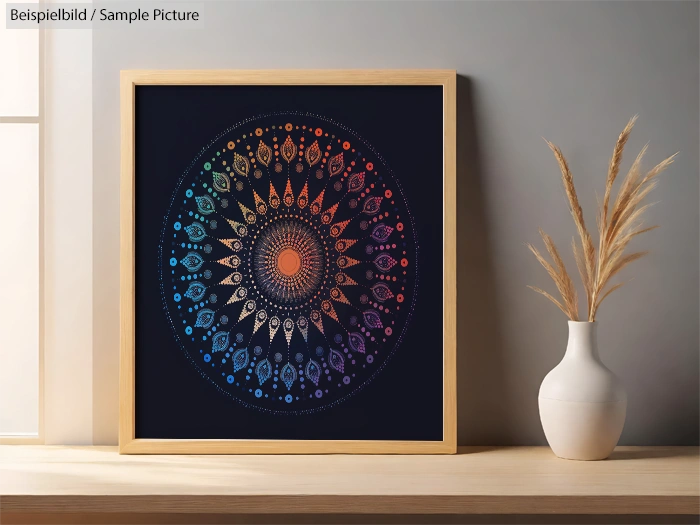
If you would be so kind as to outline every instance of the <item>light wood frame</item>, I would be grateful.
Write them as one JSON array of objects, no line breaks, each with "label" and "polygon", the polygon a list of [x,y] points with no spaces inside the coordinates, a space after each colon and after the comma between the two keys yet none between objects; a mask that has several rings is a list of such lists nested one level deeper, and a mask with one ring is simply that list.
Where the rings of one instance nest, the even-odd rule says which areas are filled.
[{"label": "light wood frame", "polygon": [[[291,454],[342,453],[367,454],[447,454],[456,452],[456,72],[451,70],[184,70],[121,70],[121,178],[120,201],[120,396],[119,451],[123,454]],[[443,270],[443,441],[299,440],[136,439],[135,434],[135,219],[135,87],[140,85],[397,85],[434,85],[443,87],[443,201],[444,251]]]}]

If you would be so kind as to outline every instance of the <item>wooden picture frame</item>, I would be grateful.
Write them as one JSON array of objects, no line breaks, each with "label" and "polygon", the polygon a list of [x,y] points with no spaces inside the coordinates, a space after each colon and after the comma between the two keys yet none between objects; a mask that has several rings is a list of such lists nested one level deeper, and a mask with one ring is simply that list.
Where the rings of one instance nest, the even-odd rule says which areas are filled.
[{"label": "wooden picture frame", "polygon": [[[288,454],[333,453],[378,454],[448,454],[456,452],[456,109],[456,72],[451,70],[249,70],[173,71],[144,70],[121,72],[121,169],[120,214],[120,396],[119,451],[124,454]],[[247,86],[442,86],[443,102],[443,332],[443,439],[439,441],[311,440],[223,439],[136,439],[135,350],[135,157],[135,87],[144,86],[215,86],[220,85]]]}]

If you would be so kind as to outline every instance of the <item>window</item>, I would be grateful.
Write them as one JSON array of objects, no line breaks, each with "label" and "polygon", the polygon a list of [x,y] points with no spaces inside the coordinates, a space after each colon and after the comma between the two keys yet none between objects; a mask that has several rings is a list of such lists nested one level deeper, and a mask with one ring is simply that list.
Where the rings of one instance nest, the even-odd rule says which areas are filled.
[{"label": "window", "polygon": [[4,198],[0,211],[0,223],[3,233],[0,254],[0,289],[2,293],[0,304],[0,442],[40,442],[42,438],[42,417],[41,265],[41,236],[42,160],[42,64],[41,51],[43,36],[39,30],[6,30],[6,1],[0,8],[0,182]]}]

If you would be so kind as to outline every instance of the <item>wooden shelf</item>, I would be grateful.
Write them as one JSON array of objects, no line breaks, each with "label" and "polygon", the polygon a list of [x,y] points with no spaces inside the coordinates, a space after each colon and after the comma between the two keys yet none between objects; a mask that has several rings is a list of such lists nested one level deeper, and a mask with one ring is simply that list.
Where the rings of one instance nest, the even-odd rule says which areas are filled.
[{"label": "wooden shelf", "polygon": [[115,447],[0,446],[0,522],[36,522],[40,519],[60,522],[61,515],[118,515],[127,520],[129,515],[276,515],[279,523],[281,515],[368,515],[567,514],[571,515],[602,514],[700,515],[700,473],[697,447],[619,447],[609,460],[597,462],[560,461],[546,447],[486,448],[461,448],[457,456],[119,456]]}]

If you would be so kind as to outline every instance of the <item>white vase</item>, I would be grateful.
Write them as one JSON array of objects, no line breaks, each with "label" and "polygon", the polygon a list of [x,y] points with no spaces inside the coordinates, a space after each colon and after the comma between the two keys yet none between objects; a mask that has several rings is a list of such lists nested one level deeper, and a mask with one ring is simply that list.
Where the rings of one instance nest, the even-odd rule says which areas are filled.
[{"label": "white vase", "polygon": [[539,412],[546,438],[554,453],[561,458],[579,460],[599,460],[607,458],[616,446],[624,425],[627,401],[626,394],[620,380],[600,360],[597,343],[597,322],[569,322],[569,340],[564,358],[543,380],[539,393]]}]

